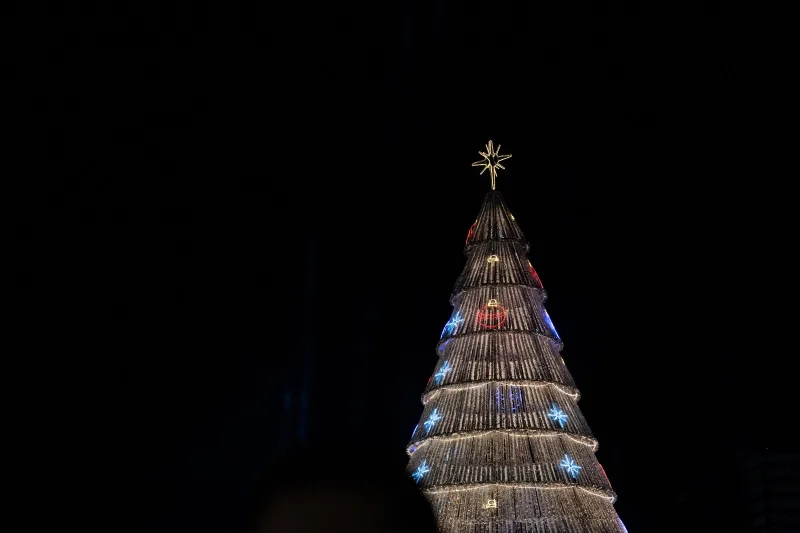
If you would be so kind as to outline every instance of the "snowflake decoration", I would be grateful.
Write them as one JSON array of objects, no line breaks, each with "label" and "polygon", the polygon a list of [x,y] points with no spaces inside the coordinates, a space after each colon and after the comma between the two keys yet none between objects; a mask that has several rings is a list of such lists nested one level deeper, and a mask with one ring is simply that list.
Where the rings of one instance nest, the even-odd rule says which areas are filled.
[{"label": "snowflake decoration", "polygon": [[448,361],[445,361],[438,371],[435,375],[437,383],[438,384],[440,384],[442,380],[445,376],[447,372],[451,371],[452,369],[450,366]]},{"label": "snowflake decoration", "polygon": [[412,477],[414,478],[416,482],[420,481],[424,475],[430,471],[430,467],[426,464],[426,460],[423,460],[416,470],[412,473]]},{"label": "snowflake decoration", "polygon": [[459,324],[465,320],[460,316],[460,311],[457,311],[456,313],[445,325],[440,336],[440,338],[444,336],[445,332],[452,334]]},{"label": "snowflake decoration", "polygon": [[566,469],[569,474],[574,478],[576,478],[578,474],[582,467],[578,465],[575,461],[566,454],[565,454],[563,459],[559,465]]},{"label": "snowflake decoration", "polygon": [[568,415],[555,404],[551,408],[547,415],[550,419],[554,421],[559,423],[561,428],[563,428],[568,419]]},{"label": "snowflake decoration", "polygon": [[424,422],[425,430],[426,428],[426,433],[429,432],[442,417],[438,412],[438,409],[435,408],[428,419]]}]

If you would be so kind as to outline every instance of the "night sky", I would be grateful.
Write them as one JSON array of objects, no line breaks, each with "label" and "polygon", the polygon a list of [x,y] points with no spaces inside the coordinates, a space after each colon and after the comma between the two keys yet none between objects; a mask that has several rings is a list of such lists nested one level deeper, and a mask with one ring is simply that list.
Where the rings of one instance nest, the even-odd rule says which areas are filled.
[{"label": "night sky", "polygon": [[35,209],[16,226],[26,247],[18,278],[40,323],[52,324],[40,342],[57,350],[76,402],[55,403],[54,431],[80,449],[80,454],[102,462],[103,487],[119,487],[125,516],[152,531],[219,531],[234,521],[242,498],[286,452],[307,445],[336,451],[343,472],[383,464],[404,468],[405,446],[422,411],[420,396],[436,362],[435,345],[451,311],[447,300],[464,263],[463,242],[491,182],[471,165],[490,138],[512,156],[496,183],[530,243],[530,258],[548,293],[547,309],[565,345],[562,355],[581,392],[580,407],[601,444],[597,454],[619,497],[615,507],[630,531],[746,531],[737,459],[755,449],[786,446],[794,419],[786,412],[788,373],[778,369],[788,354],[769,344],[775,334],[760,323],[764,309],[752,301],[765,245],[754,221],[764,156],[756,145],[759,89],[754,81],[751,33],[718,2],[696,2],[690,17],[664,3],[602,2],[531,8],[527,3],[470,4],[437,1],[387,5],[196,5],[167,2],[158,7],[123,2],[52,12],[48,43],[47,150],[53,172],[36,184]]}]

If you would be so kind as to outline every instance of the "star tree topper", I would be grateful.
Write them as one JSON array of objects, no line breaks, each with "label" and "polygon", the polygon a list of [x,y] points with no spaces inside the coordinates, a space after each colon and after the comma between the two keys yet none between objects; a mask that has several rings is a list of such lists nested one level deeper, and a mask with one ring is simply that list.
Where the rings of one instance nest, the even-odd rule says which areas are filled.
[{"label": "star tree topper", "polygon": [[472,164],[473,167],[483,167],[480,173],[481,176],[487,169],[490,171],[491,181],[491,186],[492,190],[495,190],[495,179],[497,174],[496,171],[497,168],[505,170],[505,167],[500,164],[503,161],[512,157],[511,154],[505,155],[499,155],[500,147],[499,144],[495,150],[491,139],[486,146],[486,152],[480,151],[479,152],[483,159]]}]

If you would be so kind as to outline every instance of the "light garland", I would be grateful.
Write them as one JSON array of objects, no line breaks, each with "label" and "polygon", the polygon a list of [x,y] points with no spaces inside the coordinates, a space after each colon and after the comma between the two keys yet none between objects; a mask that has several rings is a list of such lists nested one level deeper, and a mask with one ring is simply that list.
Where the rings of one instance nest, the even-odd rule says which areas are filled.
[{"label": "light garland", "polygon": [[[569,439],[573,442],[591,448],[591,452],[596,452],[599,447],[598,441],[592,437],[573,434],[567,432],[545,429],[493,429],[491,430],[475,430],[467,432],[453,433],[433,436],[414,442],[407,447],[407,452],[410,456],[417,450],[421,448],[428,443],[436,441],[442,441],[446,442],[469,439],[500,433],[511,438],[541,438],[564,437]],[[604,469],[602,474],[605,476]]]},{"label": "light garland", "polygon": [[[443,385],[435,389],[424,395],[422,400],[423,406],[435,398],[435,396],[443,391],[463,391],[485,386],[488,383],[498,383],[506,385],[524,385],[532,387],[551,387],[559,392],[576,400],[580,397],[579,393],[560,384],[553,382],[538,382],[527,380],[489,380],[458,384],[453,384]],[[436,375],[437,379],[442,372],[442,378],[445,376],[441,369]],[[451,371],[453,369],[448,366],[444,373]]]},{"label": "light garland", "polygon": [[441,494],[449,494],[463,492],[471,492],[479,490],[484,490],[488,487],[493,487],[509,489],[530,489],[546,491],[578,490],[587,494],[607,501],[612,503],[617,500],[616,493],[595,489],[573,484],[561,483],[549,483],[545,484],[525,483],[492,483],[490,484],[473,484],[461,486],[438,487],[427,489],[423,489],[423,493],[432,495]]}]

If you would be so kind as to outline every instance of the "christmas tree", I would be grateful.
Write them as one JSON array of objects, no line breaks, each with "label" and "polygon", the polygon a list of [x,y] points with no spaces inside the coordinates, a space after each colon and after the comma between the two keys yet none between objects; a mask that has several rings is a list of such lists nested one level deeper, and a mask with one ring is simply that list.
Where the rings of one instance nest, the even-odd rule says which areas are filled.
[{"label": "christmas tree", "polygon": [[598,444],[577,405],[579,394],[561,356],[562,343],[544,306],[547,295],[537,274],[527,257],[528,243],[499,192],[495,190],[496,170],[505,168],[500,163],[511,156],[502,154],[489,140],[482,161],[472,164],[489,171],[492,187],[468,233],[465,250],[467,261],[450,298],[453,309],[437,344],[438,362],[421,399],[425,410],[407,448],[410,458],[408,469],[432,505],[442,532],[451,533],[612,533],[627,532],[613,506],[616,496],[595,454]]}]

